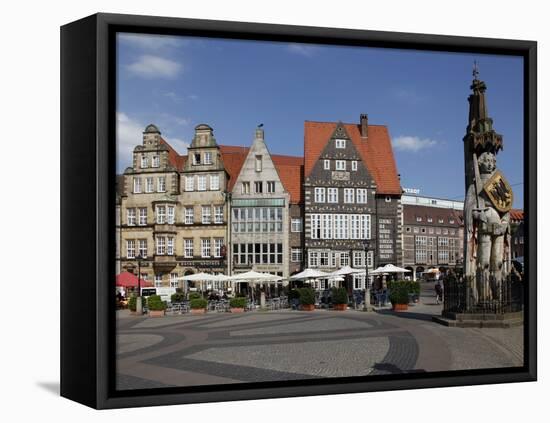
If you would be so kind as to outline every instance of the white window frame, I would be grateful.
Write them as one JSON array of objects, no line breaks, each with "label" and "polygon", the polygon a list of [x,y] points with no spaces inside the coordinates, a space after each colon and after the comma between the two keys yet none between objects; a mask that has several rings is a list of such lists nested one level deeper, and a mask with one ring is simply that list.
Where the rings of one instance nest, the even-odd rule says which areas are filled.
[{"label": "white window frame", "polygon": [[145,191],[146,193],[150,193],[154,192],[154,178],[152,177],[146,177],[145,182]]},{"label": "white window frame", "polygon": [[201,211],[201,222],[204,224],[211,224],[212,222],[212,209],[210,205],[205,205],[207,206],[202,206]]},{"label": "white window frame", "polygon": [[354,160],[354,161],[351,162],[351,170],[353,171],[357,171],[358,169],[358,162]]},{"label": "white window frame", "polygon": [[338,188],[328,188],[327,191],[327,202],[330,203],[338,203]]},{"label": "white window frame", "polygon": [[157,155],[153,155],[152,158],[152,166],[150,167],[156,168],[160,167],[160,157]]},{"label": "white window frame", "polygon": [[184,239],[184,257],[187,258],[193,258],[194,250],[194,240],[191,238],[188,238]]},{"label": "white window frame", "polygon": [[317,251],[310,251],[312,250],[308,251],[308,267],[312,268],[316,268],[319,267],[319,252]]},{"label": "white window frame", "polygon": [[326,189],[323,187],[315,187],[314,190],[314,201],[317,203],[325,203],[326,199]]},{"label": "white window frame", "polygon": [[185,176],[185,191],[189,192],[194,190],[194,176]]},{"label": "white window frame", "polygon": [[300,263],[302,260],[302,249],[300,248],[291,248],[291,262],[298,263]]},{"label": "white window frame", "polygon": [[156,239],[156,255],[165,255],[166,253],[166,237],[164,236],[157,236]]},{"label": "white window frame", "polygon": [[205,191],[207,190],[207,186],[206,175],[198,175],[197,178],[197,191]]},{"label": "white window frame", "polygon": [[212,174],[214,175],[210,175],[210,190],[215,191],[219,190],[220,188],[220,175],[218,174]]},{"label": "white window frame", "polygon": [[130,226],[136,226],[136,209],[134,208],[128,208],[127,211],[127,225]]},{"label": "white window frame", "polygon": [[350,256],[349,252],[340,252],[339,258],[340,260],[340,267],[349,266],[350,262]]},{"label": "white window frame", "polygon": [[218,206],[214,206],[214,223],[219,224],[223,223],[224,215],[223,206],[221,205],[216,205]]},{"label": "white window frame", "polygon": [[148,157],[145,155],[141,155],[141,169],[148,168]]},{"label": "white window frame", "polygon": [[249,181],[245,181],[241,183],[241,193],[244,194],[250,194],[250,183]]},{"label": "white window frame", "polygon": [[260,194],[263,193],[263,181],[255,181],[254,184],[254,191],[256,194]]},{"label": "white window frame", "polygon": [[314,239],[320,239],[322,236],[321,219],[321,215],[319,214],[311,214],[310,217],[311,238]]},{"label": "white window frame", "polygon": [[335,147],[338,149],[345,149],[346,147],[346,140],[344,139],[335,139]]},{"label": "white window frame", "polygon": [[165,224],[166,222],[166,206],[164,205],[157,205],[156,208],[156,220],[155,220],[157,224]]},{"label": "white window frame", "polygon": [[141,193],[141,178],[137,177],[134,177],[133,180],[133,193]]},{"label": "white window frame", "polygon": [[170,255],[170,256],[174,255],[174,237],[170,236],[167,237],[166,246],[166,255]]},{"label": "white window frame", "polygon": [[353,267],[356,268],[364,268],[365,266],[364,257],[365,259],[365,251],[363,250],[354,250],[353,253]]},{"label": "white window frame", "polygon": [[194,207],[185,207],[184,210],[184,223],[188,225],[193,224],[194,224]]},{"label": "white window frame", "polygon": [[163,176],[159,176],[157,179],[157,188],[158,192],[166,192],[166,178]]},{"label": "white window frame", "polygon": [[291,221],[291,232],[298,233],[302,232],[302,218],[292,218]]},{"label": "white window frame", "polygon": [[345,171],[346,169],[346,161],[344,160],[336,160],[336,168],[335,166],[336,171]]},{"label": "white window frame", "polygon": [[213,163],[212,158],[212,152],[204,152],[204,160],[203,164],[206,165],[211,165]]},{"label": "white window frame", "polygon": [[275,193],[276,182],[274,181],[267,181],[266,184],[266,192],[269,193]]},{"label": "white window frame", "polygon": [[359,204],[367,204],[368,200],[368,190],[364,188],[359,188],[357,189],[356,198],[356,202]]},{"label": "white window frame", "polygon": [[139,226],[143,226],[147,225],[147,208],[143,207],[141,207],[137,210],[139,210],[138,223]]},{"label": "white window frame", "polygon": [[178,278],[179,277],[178,273],[174,272],[173,272],[171,273],[170,274],[170,287],[173,288],[177,288],[179,287],[179,283]]},{"label": "white window frame", "polygon": [[355,189],[353,188],[344,188],[344,203],[351,204],[355,203],[355,198],[354,193],[355,195]]},{"label": "white window frame", "polygon": [[219,258],[223,256],[221,254],[221,249],[224,243],[224,239],[222,238],[214,238],[214,256],[215,258]]},{"label": "white window frame", "polygon": [[128,259],[133,259],[137,256],[135,255],[136,251],[136,241],[132,239],[129,239],[125,242],[127,243],[126,248],[127,253],[126,255]]},{"label": "white window frame", "polygon": [[209,258],[211,255],[211,240],[208,238],[201,238],[201,257],[204,258]]},{"label": "white window frame", "polygon": [[147,239],[139,239],[138,242],[138,253],[140,257],[144,259],[147,258],[148,254],[147,243]]},{"label": "white window frame", "polygon": [[[195,165],[200,165],[202,164],[201,155],[200,153],[192,153],[192,164]],[[197,159],[198,156],[198,161]]]},{"label": "white window frame", "polygon": [[385,198],[385,202],[389,203],[391,202],[391,198],[390,196],[386,196]]},{"label": "white window frame", "polygon": [[155,287],[162,287],[162,275],[160,274],[155,274],[154,279],[154,283]]},{"label": "white window frame", "polygon": [[330,170],[330,161],[329,159],[325,159],[324,162],[324,170]]},{"label": "white window frame", "polygon": [[262,155],[256,155],[255,158],[255,171],[258,172],[262,172],[263,166],[263,164]]},{"label": "white window frame", "polygon": [[175,206],[172,205],[168,205],[166,208],[166,222],[169,224],[174,224],[175,222]]}]

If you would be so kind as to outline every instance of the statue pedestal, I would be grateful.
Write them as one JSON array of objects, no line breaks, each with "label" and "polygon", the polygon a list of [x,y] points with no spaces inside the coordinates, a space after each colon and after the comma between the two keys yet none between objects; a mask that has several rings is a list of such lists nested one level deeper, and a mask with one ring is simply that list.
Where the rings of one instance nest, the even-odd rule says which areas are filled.
[{"label": "statue pedestal", "polygon": [[449,327],[472,328],[507,328],[521,326],[523,325],[523,311],[516,312],[497,314],[465,313],[443,312],[441,316],[433,316],[432,321]]}]

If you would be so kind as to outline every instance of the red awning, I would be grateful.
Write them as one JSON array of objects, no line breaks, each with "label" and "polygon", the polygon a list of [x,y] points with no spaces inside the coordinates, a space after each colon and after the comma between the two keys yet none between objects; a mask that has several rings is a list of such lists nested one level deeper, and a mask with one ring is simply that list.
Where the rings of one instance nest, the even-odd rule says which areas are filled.
[{"label": "red awning", "polygon": [[[137,276],[132,273],[128,272],[123,272],[116,276],[116,286],[129,287],[138,287],[138,280]],[[140,283],[141,287],[152,287],[153,285],[152,283],[141,279]]]}]

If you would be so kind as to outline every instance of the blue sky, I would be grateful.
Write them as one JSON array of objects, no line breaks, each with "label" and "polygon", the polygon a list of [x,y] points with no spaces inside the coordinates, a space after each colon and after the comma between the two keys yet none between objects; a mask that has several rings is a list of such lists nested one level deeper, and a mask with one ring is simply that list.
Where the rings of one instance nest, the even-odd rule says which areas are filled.
[{"label": "blue sky", "polygon": [[461,200],[464,195],[463,158],[463,138],[467,124],[468,107],[473,61],[477,59],[481,79],[486,81],[489,112],[494,121],[494,128],[504,136],[504,150],[499,153],[497,163],[513,187],[515,196],[514,207],[523,208],[523,60],[519,57],[397,50],[198,38],[118,34],[117,169],[121,173],[131,162],[131,151],[141,140],[141,133],[147,124],[156,123],[166,140],[181,154],[185,154],[196,124],[207,123],[213,127],[218,144],[247,145],[251,143],[256,125],[263,122],[268,145],[272,153],[303,155],[303,128],[304,120],[358,122],[360,113],[368,113],[370,123],[388,125],[403,187],[420,188],[421,194]]}]

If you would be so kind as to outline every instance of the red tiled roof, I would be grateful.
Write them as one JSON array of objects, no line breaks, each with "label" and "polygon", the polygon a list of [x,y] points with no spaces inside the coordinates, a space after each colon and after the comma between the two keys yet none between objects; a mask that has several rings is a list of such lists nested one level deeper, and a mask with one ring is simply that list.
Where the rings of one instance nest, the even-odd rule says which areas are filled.
[{"label": "red tiled roof", "polygon": [[520,221],[524,220],[524,211],[521,209],[514,209],[510,210],[510,217],[512,221]]},{"label": "red tiled roof", "polygon": [[[384,194],[401,194],[401,188],[388,130],[386,126],[376,125],[368,125],[368,136],[367,140],[362,139],[360,133],[360,124],[343,124],[377,185],[377,193]],[[304,125],[304,176],[307,177],[311,172],[320,155],[336,128],[337,122],[318,122],[306,121]]]},{"label": "red tiled roof", "polygon": [[175,167],[179,171],[183,170],[187,157],[188,156],[179,155],[173,147],[167,142],[162,138],[161,137],[160,143],[164,145],[168,148],[168,159],[171,165]]},{"label": "red tiled roof", "polygon": [[[442,225],[449,226],[462,226],[462,212],[451,208],[441,208],[419,205],[415,205],[403,204],[403,223],[411,225],[438,226]],[[422,222],[417,222],[416,217],[422,218]],[[432,222],[428,222],[428,217],[432,218]],[[439,219],[443,219],[443,223],[439,223]],[[454,219],[454,223],[450,223],[450,219]]]},{"label": "red tiled roof", "polygon": [[[272,154],[271,158],[277,170],[282,183],[286,190],[290,195],[290,203],[298,203],[302,202],[303,196],[303,157],[280,155]],[[220,145],[220,149],[225,168],[229,175],[228,190],[232,190],[236,180],[248,153],[250,147]]]}]

